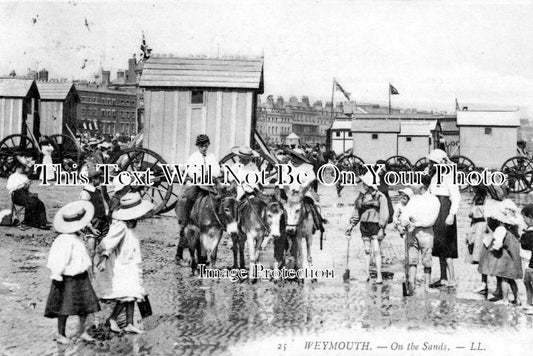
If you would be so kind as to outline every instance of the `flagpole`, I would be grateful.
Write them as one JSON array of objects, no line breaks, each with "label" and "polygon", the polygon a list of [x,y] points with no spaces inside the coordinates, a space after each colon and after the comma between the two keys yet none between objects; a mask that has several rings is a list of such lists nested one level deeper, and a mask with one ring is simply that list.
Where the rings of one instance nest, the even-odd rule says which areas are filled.
[{"label": "flagpole", "polygon": [[390,116],[391,114],[391,90],[390,85],[391,85],[389,82],[388,94],[389,92],[389,109],[388,111]]},{"label": "flagpole", "polygon": [[333,78],[332,88],[332,92],[331,109],[331,121],[333,124],[334,118],[334,102],[335,84],[335,78]]}]

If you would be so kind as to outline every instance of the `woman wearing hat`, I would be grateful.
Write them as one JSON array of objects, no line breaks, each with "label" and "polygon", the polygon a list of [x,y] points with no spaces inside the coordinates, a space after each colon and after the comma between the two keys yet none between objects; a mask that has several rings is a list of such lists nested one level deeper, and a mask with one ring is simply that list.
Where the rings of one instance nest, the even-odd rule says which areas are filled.
[{"label": "woman wearing hat", "polygon": [[458,258],[457,239],[457,228],[456,215],[458,211],[461,197],[458,185],[453,183],[453,178],[450,174],[443,177],[443,180],[439,185],[434,164],[453,164],[443,150],[435,149],[427,157],[430,162],[428,168],[431,181],[429,191],[439,199],[440,203],[440,209],[438,218],[434,225],[434,235],[433,256],[438,257],[440,266],[440,276],[439,280],[431,284],[431,288],[437,288],[443,286],[456,287],[453,259]]},{"label": "woman wearing hat", "polygon": [[80,339],[87,341],[95,341],[92,337],[85,332],[85,322],[88,314],[100,311],[100,306],[88,276],[88,271],[91,267],[92,263],[80,232],[90,223],[94,213],[94,209],[91,203],[86,201],[76,201],[63,206],[55,215],[53,224],[55,229],[59,234],[54,241],[50,250],[47,266],[51,271],[52,282],[45,310],[45,317],[52,318],[58,318],[58,331],[57,342],[67,344],[71,341],[66,337],[65,329],[68,316],[75,315],[79,316],[80,322],[79,329]]},{"label": "woman wearing hat", "polygon": [[113,220],[108,233],[98,247],[100,258],[97,267],[100,272],[96,277],[100,299],[117,301],[109,320],[109,324],[112,331],[117,332],[121,331],[116,321],[122,309],[126,309],[127,325],[123,331],[134,333],[143,333],[134,324],[133,320],[135,303],[145,300],[146,293],[143,286],[140,241],[135,232],[137,221],[153,209],[153,203],[141,199],[140,193],[132,192],[124,195],[120,201],[120,207],[112,215]]},{"label": "woman wearing hat", "polygon": [[[232,184],[236,185],[237,196],[237,200],[241,201],[241,198],[248,194],[249,195],[253,194],[256,189],[259,189],[259,184],[253,184],[253,180],[248,183],[244,181],[245,175],[250,173],[254,174],[258,174],[260,173],[256,165],[252,160],[252,159],[260,156],[257,152],[246,146],[236,146],[231,149],[232,153],[233,153],[239,158],[239,162],[234,164],[231,168],[234,173],[236,173],[241,180],[241,184],[235,184],[234,180]],[[232,177],[230,174],[230,178]]]},{"label": "woman wearing hat", "polygon": [[[51,140],[47,138],[41,138],[40,143],[41,151],[43,155],[42,164],[47,165],[46,174],[47,172],[46,179],[49,180],[53,180],[55,177],[54,169],[53,168],[52,153],[54,150]],[[40,180],[43,181],[43,171],[41,171],[41,175]]]},{"label": "woman wearing hat", "polygon": [[24,221],[23,225],[47,230],[50,229],[46,215],[46,209],[44,203],[38,198],[36,194],[30,193],[29,189],[31,182],[28,177],[24,172],[26,167],[23,163],[17,160],[15,163],[15,172],[10,175],[7,181],[6,187],[10,193],[14,204],[25,207]]},{"label": "woman wearing hat", "polygon": [[385,195],[378,190],[379,182],[379,176],[374,177],[369,171],[361,177],[362,185],[362,189],[356,199],[354,213],[349,222],[354,226],[360,223],[361,236],[364,242],[365,256],[365,266],[366,280],[370,281],[370,265],[372,251],[374,254],[377,272],[377,276],[376,283],[380,284],[383,282],[381,271],[382,264],[381,251],[381,242],[384,237],[384,231],[389,219],[389,214],[388,205]]}]

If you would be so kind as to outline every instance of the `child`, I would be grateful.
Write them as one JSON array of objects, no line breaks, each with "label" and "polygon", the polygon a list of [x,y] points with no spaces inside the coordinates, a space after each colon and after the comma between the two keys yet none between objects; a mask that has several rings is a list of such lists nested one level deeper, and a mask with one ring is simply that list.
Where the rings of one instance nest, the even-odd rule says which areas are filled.
[{"label": "child", "polygon": [[[526,223],[527,227],[525,231],[521,237],[521,248],[531,253],[533,252],[533,204],[529,204],[522,209],[522,214]],[[530,257],[529,264],[524,273],[524,282],[526,289],[527,297],[526,314],[533,314],[533,258]]]},{"label": "child", "polygon": [[400,222],[401,226],[408,230],[407,234],[409,250],[409,277],[410,295],[412,295],[415,286],[417,270],[417,266],[420,260],[424,269],[425,281],[424,288],[426,292],[431,293],[436,291],[430,287],[432,260],[432,251],[434,239],[433,227],[439,214],[440,206],[439,199],[433,195],[429,193],[428,188],[431,181],[428,175],[426,179],[421,184],[414,187],[416,193],[403,210]]},{"label": "child", "polygon": [[90,342],[95,340],[85,331],[85,322],[88,314],[100,311],[99,303],[89,279],[87,271],[91,268],[92,264],[80,232],[87,226],[93,217],[94,209],[91,203],[86,201],[75,201],[64,206],[55,215],[53,224],[55,229],[59,234],[51,246],[47,266],[51,271],[52,282],[45,310],[45,317],[52,318],[58,318],[58,334],[56,341],[62,344],[67,344],[71,341],[66,337],[65,330],[67,318],[71,315],[78,315],[80,320],[79,329],[79,339]]},{"label": "child", "polygon": [[[509,288],[512,292],[514,297],[512,304],[521,305],[518,296],[518,289],[515,279],[522,279],[522,269],[520,253],[520,245],[518,233],[518,227],[523,223],[517,207],[511,200],[507,199],[496,204],[492,211],[491,218],[501,223],[494,231],[493,238],[488,256],[489,261],[488,265],[489,267],[488,274],[495,276],[501,280],[502,295],[502,299],[496,302],[499,304],[505,304],[509,303],[508,296]],[[489,226],[493,225],[488,221]]]},{"label": "child", "polygon": [[108,206],[109,197],[101,184],[102,182],[102,172],[92,165],[88,165],[87,177],[88,177],[90,183],[84,186],[84,187],[80,194],[80,200],[90,201],[94,207],[94,216],[88,227],[88,232],[86,236],[88,241],[88,247],[91,259],[93,261],[95,254],[95,248],[106,234],[109,229],[109,221],[108,216],[109,204]]},{"label": "child", "polygon": [[365,254],[365,266],[366,280],[370,281],[370,268],[371,254],[373,251],[375,259],[377,272],[376,284],[383,283],[381,271],[382,264],[381,251],[381,242],[384,237],[384,230],[389,219],[389,213],[387,200],[384,194],[378,190],[379,182],[379,177],[374,178],[370,172],[368,172],[361,177],[362,185],[362,190],[357,197],[355,201],[355,208],[354,213],[349,222],[354,226],[360,222],[360,230],[364,244]]},{"label": "child", "polygon": [[400,203],[394,211],[393,222],[395,228],[399,231],[402,238],[405,234],[405,230],[402,226],[401,222],[402,212],[405,207],[408,203],[414,194],[412,188],[406,188],[399,191]]},{"label": "child", "polygon": [[119,209],[112,213],[113,220],[108,233],[104,238],[98,248],[100,252],[100,260],[97,267],[101,273],[97,275],[97,280],[102,299],[113,300],[117,302],[109,319],[110,329],[115,332],[122,332],[117,323],[117,319],[122,309],[126,309],[127,325],[123,331],[139,334],[144,332],[134,326],[134,312],[135,302],[145,301],[146,294],[142,279],[142,262],[140,246],[140,241],[134,230],[139,219],[153,209],[153,203],[141,199],[140,193],[136,192],[126,193],[121,199]]}]

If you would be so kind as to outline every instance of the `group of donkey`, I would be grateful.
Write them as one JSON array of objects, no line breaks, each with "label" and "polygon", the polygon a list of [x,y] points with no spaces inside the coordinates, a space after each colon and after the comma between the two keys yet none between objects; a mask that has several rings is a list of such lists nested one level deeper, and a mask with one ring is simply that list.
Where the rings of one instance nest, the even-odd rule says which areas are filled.
[{"label": "group of donkey", "polygon": [[303,249],[307,248],[307,265],[312,266],[311,248],[314,232],[314,221],[310,209],[306,208],[304,201],[305,192],[283,189],[287,200],[282,203],[280,191],[277,187],[273,195],[259,194],[244,197],[241,202],[237,202],[233,190],[221,190],[216,196],[207,191],[198,198],[191,211],[189,222],[185,229],[185,236],[190,253],[192,274],[197,270],[199,264],[207,264],[211,268],[215,268],[218,247],[225,232],[232,240],[233,262],[233,268],[245,269],[245,244],[248,244],[250,270],[259,262],[261,255],[271,239],[274,246],[274,263],[273,268],[304,268]]}]

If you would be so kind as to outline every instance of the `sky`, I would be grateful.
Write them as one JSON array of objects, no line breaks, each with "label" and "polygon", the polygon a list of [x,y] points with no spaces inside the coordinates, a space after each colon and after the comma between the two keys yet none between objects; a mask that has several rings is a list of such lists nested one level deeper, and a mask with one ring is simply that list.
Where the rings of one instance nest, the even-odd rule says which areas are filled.
[{"label": "sky", "polygon": [[[112,71],[112,80],[116,75],[116,71],[127,67],[127,59],[139,51],[143,30],[153,53],[171,53],[175,56],[205,55],[209,57],[224,56],[264,57],[265,95],[309,96],[311,100],[330,100],[333,77],[359,102],[388,104],[388,83],[392,83],[401,94],[392,97],[393,107],[454,111],[456,97],[460,103],[479,103],[520,109],[523,117],[533,117],[533,1],[426,1],[282,0],[257,1],[249,0],[208,1],[196,0],[154,1],[0,1],[0,41],[4,53],[0,65],[0,75],[6,75],[14,69],[20,76],[32,69],[48,69],[51,78],[92,79],[100,67]],[[338,91],[335,96],[336,102],[345,100]]]}]

